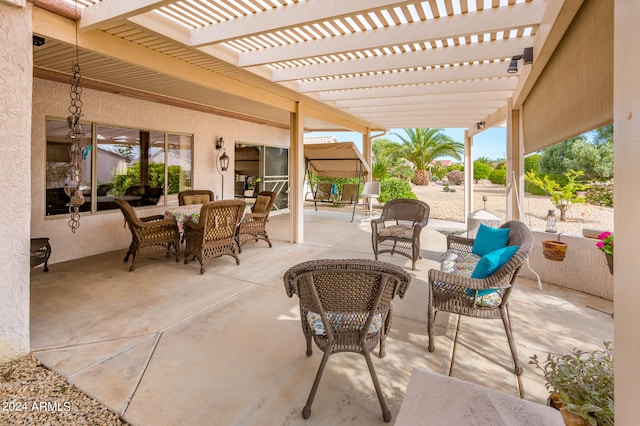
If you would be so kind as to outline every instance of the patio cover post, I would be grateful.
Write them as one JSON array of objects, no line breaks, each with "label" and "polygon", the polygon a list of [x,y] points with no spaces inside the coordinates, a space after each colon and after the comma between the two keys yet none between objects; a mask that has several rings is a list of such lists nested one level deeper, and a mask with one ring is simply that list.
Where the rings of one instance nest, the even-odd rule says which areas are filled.
[{"label": "patio cover post", "polygon": [[470,213],[474,210],[473,205],[474,190],[473,171],[473,137],[469,135],[469,131],[465,129],[464,134],[464,182],[465,186],[464,191],[464,220],[467,225],[467,219]]},{"label": "patio cover post", "polygon": [[524,194],[524,161],[523,156],[524,150],[521,135],[521,110],[513,110],[513,99],[508,97],[507,125],[506,164],[507,164],[506,179],[506,220],[521,220],[519,206],[523,206]]},{"label": "patio cover post", "polygon": [[289,204],[291,213],[290,222],[290,243],[302,243],[304,239],[304,230],[303,226],[304,216],[304,196],[303,192],[305,168],[304,151],[304,107],[302,103],[296,102],[296,111],[290,114],[290,121],[291,125],[290,132],[291,139],[290,144],[290,179]]}]

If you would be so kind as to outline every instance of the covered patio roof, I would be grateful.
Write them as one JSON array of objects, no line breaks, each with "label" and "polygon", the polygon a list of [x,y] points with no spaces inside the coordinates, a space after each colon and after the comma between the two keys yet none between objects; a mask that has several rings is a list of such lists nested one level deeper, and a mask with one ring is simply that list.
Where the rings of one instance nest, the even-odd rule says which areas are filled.
[{"label": "covered patio roof", "polygon": [[[85,86],[288,128],[296,103],[305,103],[305,130],[347,129],[360,131],[407,127],[452,127],[469,129],[470,134],[506,122],[509,97],[515,106],[527,95],[583,1],[505,0],[434,0],[424,1],[334,0],[312,1],[285,0],[137,1],[115,3],[95,0],[65,1],[35,0],[33,33],[45,38],[45,44],[34,48],[34,74],[38,77],[67,82],[70,66],[76,56],[75,22],[62,16],[79,16],[78,29],[79,58]],[[507,73],[513,56],[521,55],[530,46],[534,56],[532,66],[518,61],[518,73]]]}]

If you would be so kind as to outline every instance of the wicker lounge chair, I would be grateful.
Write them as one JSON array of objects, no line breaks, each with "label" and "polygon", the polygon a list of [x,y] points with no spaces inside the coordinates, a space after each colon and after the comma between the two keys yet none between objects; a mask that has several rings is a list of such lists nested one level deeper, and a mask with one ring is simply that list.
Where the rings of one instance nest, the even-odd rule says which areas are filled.
[{"label": "wicker lounge chair", "polygon": [[[428,223],[430,208],[424,201],[409,199],[395,199],[387,202],[384,206],[380,218],[371,219],[373,252],[377,261],[380,253],[397,253],[412,260],[412,270],[415,270],[416,261],[420,258],[420,235],[422,230]],[[394,222],[390,225],[386,222]]]},{"label": "wicker lounge chair", "polygon": [[269,214],[272,209],[278,194],[270,191],[261,191],[258,195],[252,208],[252,212],[245,215],[239,226],[238,235],[238,239],[239,253],[243,250],[240,248],[249,241],[257,241],[260,239],[266,241],[271,249],[272,245],[269,239],[266,229],[266,225],[268,221]]},{"label": "wicker lounge chair", "polygon": [[204,204],[208,202],[214,201],[214,193],[209,190],[186,190],[178,193],[178,200],[180,206],[186,205],[199,204]]},{"label": "wicker lounge chair", "polygon": [[307,357],[312,354],[311,342],[312,337],[318,347],[324,354],[311,390],[302,414],[305,419],[310,416],[312,403],[329,356],[339,352],[352,352],[361,354],[365,357],[378,399],[382,409],[383,417],[386,422],[391,421],[391,412],[387,406],[370,355],[380,342],[380,358],[385,356],[385,339],[389,332],[392,318],[392,299],[397,294],[403,298],[411,280],[411,275],[398,266],[378,261],[358,259],[325,259],[305,262],[297,265],[288,270],[283,277],[287,294],[290,298],[295,294],[299,295],[302,330],[306,339]]},{"label": "wicker lounge chair", "polygon": [[[459,327],[459,322],[462,315],[486,319],[502,319],[514,363],[514,370],[517,375],[521,375],[523,370],[519,363],[513,338],[508,308],[509,298],[513,284],[532,247],[532,238],[529,230],[524,223],[516,221],[509,221],[500,227],[510,229],[507,246],[518,246],[517,250],[505,264],[492,274],[482,279],[469,278],[459,271],[466,269],[458,265],[452,269],[459,273],[446,272],[442,270],[431,269],[428,274],[429,292],[428,317],[429,352],[434,350],[434,335],[433,330],[436,312],[443,311],[458,314],[458,324],[454,341],[454,354],[457,340],[457,331]],[[453,235],[447,235],[447,256],[453,256],[457,258],[469,258],[475,240]],[[493,293],[483,296],[479,291],[488,289],[499,289],[498,293]],[[442,267],[446,270],[446,256]]]},{"label": "wicker lounge chair", "polygon": [[132,257],[130,271],[134,272],[136,259],[153,253],[162,252],[166,252],[168,256],[172,248],[176,255],[176,262],[179,261],[179,233],[177,224],[175,220],[170,220],[161,215],[156,215],[140,218],[138,217],[134,208],[127,202],[121,199],[116,198],[115,201],[121,209],[132,235],[132,241],[123,262],[127,262],[130,256]]},{"label": "wicker lounge chair", "polygon": [[230,254],[239,266],[238,248],[236,240],[236,233],[238,225],[242,218],[246,203],[241,200],[225,200],[210,202],[202,206],[198,223],[189,220],[183,224],[185,243],[184,263],[188,265],[191,254],[200,261],[200,273],[204,274],[204,262],[208,259]]}]

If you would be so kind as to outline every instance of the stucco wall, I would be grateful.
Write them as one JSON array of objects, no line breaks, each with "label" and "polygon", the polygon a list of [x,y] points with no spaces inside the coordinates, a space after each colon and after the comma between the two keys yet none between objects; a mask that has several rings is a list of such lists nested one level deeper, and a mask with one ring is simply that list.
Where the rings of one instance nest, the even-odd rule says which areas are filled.
[{"label": "stucco wall", "polygon": [[30,199],[27,195],[30,190],[30,140],[32,69],[31,35],[32,30],[31,7],[14,7],[0,2],[0,150],[3,159],[0,169],[0,229],[2,235],[0,242],[0,325],[0,363],[17,357],[29,351],[29,237]]},{"label": "stucco wall", "polygon": [[[541,277],[542,281],[612,300],[614,295],[613,278],[609,271],[605,256],[595,245],[598,240],[590,238],[585,238],[579,235],[560,234],[560,241],[568,244],[567,252],[564,261],[547,260],[543,255],[542,240],[558,240],[558,234],[552,234],[539,230],[532,230],[533,246],[529,256],[529,262],[532,269]],[[529,279],[536,280],[535,276],[525,265],[521,270],[520,275]]]},{"label": "stucco wall", "polygon": [[[86,89],[82,93],[84,120],[119,126],[194,134],[194,176],[193,187],[211,189],[218,196],[221,192],[221,177],[215,166],[215,140],[220,136],[224,137],[226,152],[231,158],[231,165],[234,160],[234,141],[275,146],[289,146],[289,131],[232,119]],[[119,210],[91,215],[83,215],[80,220],[80,228],[73,234],[67,224],[67,216],[45,218],[45,129],[46,117],[66,118],[69,99],[69,86],[35,78],[33,86],[32,155],[32,197],[31,232],[34,237],[50,237],[52,248],[51,263],[63,261],[124,248],[130,243],[130,232],[123,227],[123,217]],[[233,198],[234,171],[230,168],[225,175],[225,199]],[[138,213],[145,216],[164,212],[164,206],[138,209]]]}]

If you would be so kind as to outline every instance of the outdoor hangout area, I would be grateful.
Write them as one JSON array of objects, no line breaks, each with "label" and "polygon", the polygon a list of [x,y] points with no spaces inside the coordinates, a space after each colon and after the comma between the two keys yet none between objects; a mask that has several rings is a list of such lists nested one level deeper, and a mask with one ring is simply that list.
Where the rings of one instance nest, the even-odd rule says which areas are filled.
[{"label": "outdoor hangout area", "polygon": [[0,0],[0,86],[0,145],[3,151],[0,255],[4,260],[0,275],[0,424],[96,424],[105,425],[246,424],[551,425],[581,421],[591,425],[634,424],[640,385],[639,287],[637,188],[640,81],[637,77],[640,2],[605,0],[351,0],[161,0],[122,2],[95,0]]},{"label": "outdoor hangout area", "polygon": [[[131,424],[254,424],[275,423],[298,424],[383,424],[385,420],[365,361],[359,353],[336,353],[329,358],[306,421],[301,414],[323,354],[313,343],[311,356],[307,356],[304,328],[300,325],[301,307],[284,279],[287,270],[302,263],[347,259],[373,260],[371,225],[363,215],[350,223],[351,212],[305,209],[305,244],[289,244],[289,214],[272,214],[266,227],[274,247],[262,243],[243,246],[240,266],[227,256],[213,259],[202,276],[196,263],[184,264],[160,252],[137,260],[136,272],[130,273],[121,250],[52,265],[47,273],[35,268],[32,277],[32,349],[39,360]],[[379,343],[374,341],[370,357],[393,423],[420,424],[424,418],[466,413],[465,407],[475,406],[475,399],[510,398],[500,404],[516,403],[519,412],[550,416],[549,425],[560,419],[537,409],[556,411],[544,405],[548,395],[541,372],[529,364],[530,357],[564,353],[575,347],[595,351],[613,336],[612,301],[546,283],[539,289],[536,281],[516,277],[509,301],[511,326],[522,375],[514,374],[514,363],[502,321],[463,316],[454,350],[457,315],[439,311],[429,328],[429,271],[438,270],[448,242],[444,231],[465,229],[460,223],[431,219],[421,231],[420,256],[413,271],[411,257],[380,253],[379,260],[396,268],[411,281],[393,301],[393,314],[385,339],[384,358],[378,357]],[[475,394],[457,382],[447,382],[440,388],[422,392],[417,371],[447,377],[482,386]],[[448,400],[456,410],[432,404],[431,413],[422,413],[420,408],[451,385],[454,389]],[[416,391],[425,404],[403,403],[415,399]],[[486,404],[488,415],[503,416]],[[430,352],[429,329],[436,347]]]}]

